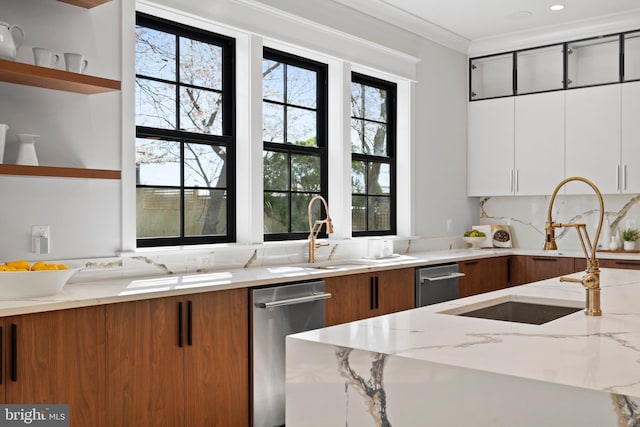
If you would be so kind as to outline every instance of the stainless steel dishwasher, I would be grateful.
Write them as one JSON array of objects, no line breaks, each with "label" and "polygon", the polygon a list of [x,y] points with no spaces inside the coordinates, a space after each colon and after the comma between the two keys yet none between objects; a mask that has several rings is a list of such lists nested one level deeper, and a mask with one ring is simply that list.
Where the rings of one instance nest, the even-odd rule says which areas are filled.
[{"label": "stainless steel dishwasher", "polygon": [[325,300],[332,295],[325,292],[325,282],[320,280],[311,282],[252,289],[252,371],[253,401],[253,427],[272,427],[285,425],[285,339],[287,335],[319,328],[325,327]]},{"label": "stainless steel dishwasher", "polygon": [[459,278],[465,275],[460,273],[456,263],[449,263],[451,264],[436,265],[418,268],[416,270],[416,280],[415,289],[416,307],[419,307],[459,298]]}]

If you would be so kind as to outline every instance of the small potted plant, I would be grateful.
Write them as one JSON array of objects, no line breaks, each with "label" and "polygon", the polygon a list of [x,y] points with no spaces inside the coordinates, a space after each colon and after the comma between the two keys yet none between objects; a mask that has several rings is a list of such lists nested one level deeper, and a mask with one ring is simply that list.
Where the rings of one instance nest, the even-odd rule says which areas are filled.
[{"label": "small potted plant", "polygon": [[626,228],[622,233],[622,238],[624,242],[623,244],[624,250],[635,250],[635,242],[640,236],[640,231],[636,229],[632,228]]}]

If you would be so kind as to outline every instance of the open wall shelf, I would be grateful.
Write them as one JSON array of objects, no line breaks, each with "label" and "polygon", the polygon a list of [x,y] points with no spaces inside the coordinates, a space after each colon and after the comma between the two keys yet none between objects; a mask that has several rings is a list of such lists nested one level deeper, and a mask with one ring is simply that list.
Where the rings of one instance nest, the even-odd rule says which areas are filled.
[{"label": "open wall shelf", "polygon": [[78,93],[83,94],[96,94],[115,91],[119,91],[122,84],[118,81],[55,69],[37,66],[29,64],[5,60],[0,60],[0,81],[24,85]]},{"label": "open wall shelf", "polygon": [[41,166],[31,166],[8,164],[0,164],[0,175],[14,175],[33,176],[54,177],[77,178],[100,179],[110,179],[119,180],[121,177],[121,172],[117,170],[91,169],[63,167]]}]

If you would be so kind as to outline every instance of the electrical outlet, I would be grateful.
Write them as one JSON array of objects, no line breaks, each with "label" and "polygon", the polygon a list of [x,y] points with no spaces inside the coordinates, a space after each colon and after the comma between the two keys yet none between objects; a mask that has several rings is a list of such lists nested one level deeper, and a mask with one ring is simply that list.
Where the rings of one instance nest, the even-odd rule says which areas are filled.
[{"label": "electrical outlet", "polygon": [[46,225],[41,226],[31,226],[31,232],[32,252],[39,254],[46,254],[50,253],[50,226]]}]

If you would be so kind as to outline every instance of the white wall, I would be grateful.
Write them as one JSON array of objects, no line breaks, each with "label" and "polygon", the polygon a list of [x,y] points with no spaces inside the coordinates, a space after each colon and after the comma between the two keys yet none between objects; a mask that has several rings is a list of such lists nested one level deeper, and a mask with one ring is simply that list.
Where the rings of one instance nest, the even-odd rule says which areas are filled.
[{"label": "white wall", "polygon": [[[1,175],[0,180],[0,261],[22,258],[31,259],[37,256],[30,252],[31,225],[49,225],[51,229],[51,254],[36,257],[44,259],[93,256],[112,254],[121,247],[121,198],[119,181],[60,178],[21,177]],[[0,83],[0,122],[9,125],[5,158],[5,163],[14,163],[16,155],[16,133],[29,133],[41,135],[35,146],[41,165],[115,169],[121,169],[121,96],[118,92],[89,96],[4,83]],[[95,9],[89,10],[55,1],[25,0],[19,1],[1,0],[2,21],[21,26],[26,35],[24,44],[18,51],[17,61],[33,64],[32,47],[47,47],[59,53],[70,52],[84,53],[89,63],[86,73],[101,77],[120,80],[121,52],[120,0],[115,0]],[[64,61],[60,60],[56,68],[64,69]]]},{"label": "white wall", "polygon": [[[466,152],[467,88],[466,81],[467,57],[454,51],[426,41],[421,47],[420,56],[423,60],[419,63],[415,98],[416,102],[415,119],[416,127],[414,152],[415,174],[415,234],[429,236],[460,235],[478,221],[478,198],[466,198]],[[447,232],[447,221],[450,221],[451,229]]]},{"label": "white wall", "polygon": [[[43,164],[115,169],[123,169],[123,181],[34,178],[0,176],[0,195],[4,208],[0,212],[0,260],[23,258],[60,259],[109,256],[135,247],[135,196],[132,166],[134,123],[132,112],[133,96],[133,1],[114,0],[91,11],[52,1],[26,0],[19,2],[1,0],[4,21],[23,25],[29,45],[20,49],[19,61],[32,62],[30,46],[41,45],[60,51],[77,51],[86,53],[90,63],[87,73],[122,80],[123,93],[84,96],[0,83],[0,122],[10,125],[8,161],[16,154],[11,144],[16,131],[42,134],[40,153]],[[404,107],[416,106],[406,135],[415,143],[406,149],[402,166],[408,177],[402,181],[402,229],[405,234],[436,236],[459,233],[477,220],[478,201],[466,197],[465,179],[466,109],[466,56],[335,3],[308,0],[303,9],[296,0],[273,0],[271,4],[308,16],[298,19],[247,0],[203,2],[180,0],[162,0],[153,6],[185,10],[195,20],[265,40],[304,49],[339,60],[347,60],[360,71],[371,70],[406,81],[405,87],[416,89]],[[52,226],[52,253],[48,256],[37,256],[29,252],[30,226],[45,224]],[[453,230],[446,233],[446,219],[452,219]],[[338,32],[329,31],[328,26],[336,27]],[[245,138],[255,139],[250,131]]]}]

